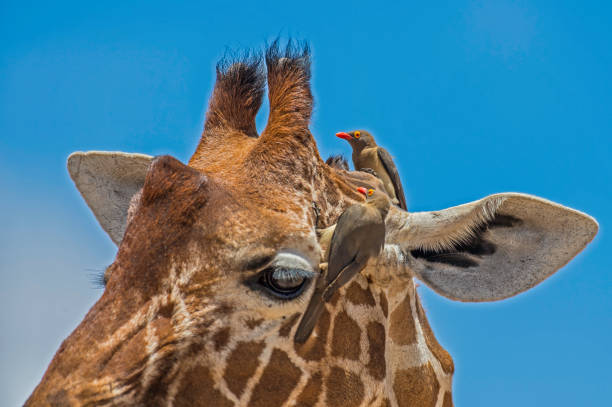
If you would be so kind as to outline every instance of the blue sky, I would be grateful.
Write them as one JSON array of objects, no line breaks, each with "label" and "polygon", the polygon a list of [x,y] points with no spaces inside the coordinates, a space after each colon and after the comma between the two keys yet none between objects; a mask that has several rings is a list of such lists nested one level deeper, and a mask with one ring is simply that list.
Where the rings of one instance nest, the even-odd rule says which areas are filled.
[{"label": "blue sky", "polygon": [[[214,65],[227,49],[257,48],[278,35],[309,40],[313,50],[313,87],[316,100],[312,129],[324,157],[332,153],[350,153],[347,144],[333,136],[336,131],[367,127],[396,158],[411,211],[435,210],[470,201],[495,192],[514,191],[531,193],[589,213],[600,222],[600,232],[592,244],[564,269],[531,291],[500,303],[464,304],[443,299],[422,286],[420,290],[435,333],[455,359],[454,397],[456,406],[583,406],[609,403],[612,327],[612,271],[610,234],[612,121],[612,5],[603,1],[451,1],[405,2],[400,6],[376,2],[230,2],[226,4],[139,2],[18,2],[3,0],[0,4],[0,210],[0,399],[2,405],[20,405],[38,382],[55,351],[100,295],[90,276],[112,262],[115,250],[66,175],[65,161],[70,151],[99,149],[174,155],[185,162],[195,148],[214,77]],[[265,123],[265,107],[257,119],[260,129]]]}]

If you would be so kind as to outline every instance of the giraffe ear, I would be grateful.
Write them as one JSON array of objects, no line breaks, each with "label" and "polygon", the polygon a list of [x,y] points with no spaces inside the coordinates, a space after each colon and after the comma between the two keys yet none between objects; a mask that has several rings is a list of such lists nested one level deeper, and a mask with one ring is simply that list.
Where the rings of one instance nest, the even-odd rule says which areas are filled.
[{"label": "giraffe ear", "polygon": [[142,189],[148,169],[153,157],[147,155],[118,152],[112,152],[90,151],[91,152],[74,152],[68,158],[67,165],[69,173],[77,188],[100,224],[115,244],[119,245],[124,235],[131,199]]},{"label": "giraffe ear", "polygon": [[592,240],[598,231],[598,224],[592,217],[580,212],[534,196],[515,193],[503,193],[489,196],[478,201],[435,212],[410,213],[394,210],[387,219],[387,243],[396,243],[401,247],[405,262],[419,279],[439,294],[454,300],[474,302],[499,300],[510,297],[531,288],[547,278],[566,264]]}]

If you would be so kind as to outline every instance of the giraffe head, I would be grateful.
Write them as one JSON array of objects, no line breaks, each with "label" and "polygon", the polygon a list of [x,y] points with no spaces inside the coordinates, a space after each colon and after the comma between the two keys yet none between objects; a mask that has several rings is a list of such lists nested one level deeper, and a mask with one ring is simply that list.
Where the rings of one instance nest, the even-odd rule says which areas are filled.
[{"label": "giraffe head", "polygon": [[[452,359],[435,341],[415,294],[411,279],[416,276],[444,296],[465,301],[497,300],[524,291],[546,278],[583,248],[597,229],[587,216],[540,199],[517,194],[501,194],[445,211],[411,214],[392,207],[387,218],[387,243],[383,255],[332,298],[310,338],[303,344],[293,343],[296,324],[307,305],[325,255],[316,231],[332,226],[345,207],[362,199],[355,186],[382,188],[372,175],[330,167],[322,161],[308,127],[312,110],[308,48],[282,50],[274,43],[265,54],[266,73],[261,58],[254,57],[218,66],[215,86],[210,100],[201,141],[187,166],[172,157],[116,153],[74,153],[69,159],[69,171],[99,221],[120,249],[106,273],[106,290],[72,334],[63,343],[26,405],[232,405],[275,406],[294,401],[300,405],[359,405],[365,403],[401,405],[449,397]],[[267,79],[270,113],[265,130],[258,136],[254,120],[261,103]]]},{"label": "giraffe head", "polygon": [[[175,399],[185,393],[181,386],[194,386],[188,397],[227,400],[212,383],[217,372],[209,367],[220,365],[229,344],[235,350],[226,380],[231,399],[239,399],[269,336],[278,335],[283,325],[303,309],[318,273],[321,253],[315,230],[330,223],[347,204],[362,199],[353,186],[322,162],[308,127],[312,109],[309,50],[289,47],[282,52],[275,43],[267,50],[265,59],[270,107],[269,120],[260,138],[255,128],[255,116],[261,104],[266,80],[261,58],[253,57],[217,67],[217,80],[209,104],[202,138],[188,166],[169,156],[142,159],[140,167],[131,160],[132,172],[120,167],[123,178],[137,185],[119,192],[127,199],[118,229],[106,228],[120,247],[115,260],[105,273],[106,285],[104,293],[75,332],[63,344],[32,400],[45,393],[45,401],[84,404],[95,402],[155,403]],[[69,161],[70,170],[83,167],[84,156],[76,154]],[[112,154],[103,156],[114,171],[117,157]],[[144,179],[133,181],[133,173]]]}]

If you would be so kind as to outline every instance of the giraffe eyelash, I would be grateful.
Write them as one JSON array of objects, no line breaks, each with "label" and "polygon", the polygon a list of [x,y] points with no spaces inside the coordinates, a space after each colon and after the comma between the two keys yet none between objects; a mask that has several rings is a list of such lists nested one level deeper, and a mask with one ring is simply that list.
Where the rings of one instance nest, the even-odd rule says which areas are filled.
[{"label": "giraffe eyelash", "polygon": [[314,272],[300,269],[278,267],[274,269],[272,273],[273,277],[280,280],[293,280],[301,278],[312,279],[316,276]]}]

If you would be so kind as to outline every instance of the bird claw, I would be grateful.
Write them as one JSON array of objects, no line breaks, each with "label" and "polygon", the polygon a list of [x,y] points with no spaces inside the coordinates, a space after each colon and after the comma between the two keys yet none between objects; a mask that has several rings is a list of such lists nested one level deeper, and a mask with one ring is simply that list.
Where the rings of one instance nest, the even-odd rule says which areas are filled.
[{"label": "bird claw", "polygon": [[371,168],[361,168],[357,171],[365,172],[370,174],[377,178],[378,178],[378,175],[376,171]]}]

